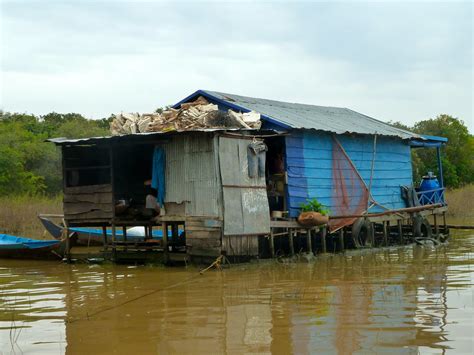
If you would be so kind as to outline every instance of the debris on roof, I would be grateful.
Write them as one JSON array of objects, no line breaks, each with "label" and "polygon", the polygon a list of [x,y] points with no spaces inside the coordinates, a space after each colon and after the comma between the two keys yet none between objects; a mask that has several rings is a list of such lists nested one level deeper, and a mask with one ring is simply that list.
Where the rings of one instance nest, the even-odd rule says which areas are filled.
[{"label": "debris on roof", "polygon": [[112,122],[110,127],[112,135],[133,134],[151,132],[164,132],[194,130],[205,128],[220,128],[224,127],[229,128],[258,129],[261,127],[261,118],[259,113],[253,111],[245,113],[237,112],[230,109],[226,112],[219,111],[218,105],[209,103],[204,97],[200,96],[193,102],[182,103],[179,108],[169,108],[160,113],[142,114],[131,114],[123,113],[117,114]]}]

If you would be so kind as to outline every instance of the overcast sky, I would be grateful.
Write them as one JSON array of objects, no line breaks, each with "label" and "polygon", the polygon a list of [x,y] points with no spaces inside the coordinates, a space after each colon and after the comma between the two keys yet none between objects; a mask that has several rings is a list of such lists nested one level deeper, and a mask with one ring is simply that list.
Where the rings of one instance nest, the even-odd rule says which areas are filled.
[{"label": "overcast sky", "polygon": [[118,112],[149,112],[158,107],[175,103],[198,89],[205,89],[292,102],[347,107],[385,121],[396,120],[409,124],[444,113],[463,119],[473,133],[473,2],[336,2],[192,2],[157,3],[137,1],[116,2],[106,1],[1,1],[1,71],[0,106],[3,110],[39,114],[51,112],[77,112],[92,118],[102,118]]}]

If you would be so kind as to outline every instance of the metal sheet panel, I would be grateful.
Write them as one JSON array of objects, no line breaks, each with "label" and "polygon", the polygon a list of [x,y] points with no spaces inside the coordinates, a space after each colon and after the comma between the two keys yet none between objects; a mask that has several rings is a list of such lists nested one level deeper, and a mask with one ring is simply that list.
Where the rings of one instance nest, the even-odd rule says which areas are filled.
[{"label": "metal sheet panel", "polygon": [[248,173],[247,148],[249,143],[249,139],[244,139],[220,137],[219,142],[219,158],[223,189],[224,202],[224,235],[231,235],[267,234],[270,230],[269,205],[266,192],[265,177],[249,178]]},{"label": "metal sheet panel", "polygon": [[166,202],[185,203],[186,216],[221,216],[220,199],[220,181],[215,162],[214,144],[214,140],[212,136],[202,135],[182,135],[178,136],[174,136],[170,142],[164,146],[166,154],[167,167],[166,172]]},{"label": "metal sheet panel", "polygon": [[215,103],[220,105],[220,109],[230,108],[247,112],[252,110],[260,113],[264,119],[274,124],[280,125],[285,128],[308,129],[312,129],[341,134],[347,133],[368,134],[376,134],[386,136],[395,136],[404,139],[414,139],[423,141],[428,139],[420,135],[401,129],[392,126],[384,122],[352,110],[347,108],[323,106],[284,102],[243,96],[206,90],[200,90],[193,95],[203,95]]}]

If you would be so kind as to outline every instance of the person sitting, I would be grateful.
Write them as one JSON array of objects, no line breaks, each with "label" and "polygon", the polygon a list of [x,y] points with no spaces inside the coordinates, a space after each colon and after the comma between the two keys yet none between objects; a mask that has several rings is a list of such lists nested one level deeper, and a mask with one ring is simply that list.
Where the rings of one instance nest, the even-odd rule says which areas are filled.
[{"label": "person sitting", "polygon": [[144,182],[146,195],[145,203],[146,213],[149,214],[151,213],[152,216],[160,215],[161,209],[157,199],[157,194],[158,194],[157,190],[151,187],[151,180],[147,180]]}]

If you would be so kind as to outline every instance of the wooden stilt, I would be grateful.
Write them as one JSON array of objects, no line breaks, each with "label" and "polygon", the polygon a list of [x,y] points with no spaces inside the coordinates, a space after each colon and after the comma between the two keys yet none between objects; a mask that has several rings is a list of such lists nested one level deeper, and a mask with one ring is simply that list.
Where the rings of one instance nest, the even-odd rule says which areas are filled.
[{"label": "wooden stilt", "polygon": [[339,247],[340,251],[344,251],[344,230],[345,229],[341,228],[338,233],[339,245]]},{"label": "wooden stilt", "polygon": [[124,249],[126,252],[127,248],[127,231],[126,226],[122,226],[123,241],[125,242]]},{"label": "wooden stilt", "polygon": [[312,247],[312,229],[307,229],[307,245],[308,253],[312,253],[313,252]]},{"label": "wooden stilt", "polygon": [[163,245],[163,251],[165,258],[164,258],[166,263],[167,262],[168,252],[168,227],[166,222],[163,222],[162,225],[162,231],[163,239],[162,237]]},{"label": "wooden stilt", "polygon": [[448,234],[448,228],[446,220],[446,212],[443,212],[442,217],[443,215],[443,232],[444,234]]},{"label": "wooden stilt", "polygon": [[437,239],[439,236],[439,226],[437,222],[437,216],[435,213],[433,216],[434,220],[435,236]]},{"label": "wooden stilt", "polygon": [[107,230],[106,226],[102,226],[102,230],[104,243],[104,250],[107,251],[108,249],[107,231]]},{"label": "wooden stilt", "polygon": [[112,246],[113,258],[115,261],[116,247],[116,226],[114,221],[112,224]]},{"label": "wooden stilt", "polygon": [[70,235],[69,230],[66,225],[66,259],[67,263],[70,263],[71,261],[71,248]]},{"label": "wooden stilt", "polygon": [[178,225],[177,223],[173,223],[171,227],[172,229],[172,244],[176,244],[176,242],[178,238],[178,233],[179,233],[178,229]]},{"label": "wooden stilt", "polygon": [[399,242],[402,246],[404,244],[403,231],[403,229],[402,220],[397,220],[398,232],[399,238]]},{"label": "wooden stilt", "polygon": [[327,251],[326,238],[327,232],[327,228],[325,225],[323,228],[322,226],[321,233],[322,251],[324,253],[328,252]]},{"label": "wooden stilt", "polygon": [[116,227],[115,223],[112,223],[112,243],[114,244],[116,241]]},{"label": "wooden stilt", "polygon": [[388,221],[384,221],[383,224],[383,232],[384,246],[388,246]]},{"label": "wooden stilt", "polygon": [[294,253],[294,246],[293,233],[293,229],[290,228],[289,231],[289,241],[290,253],[293,257]]},{"label": "wooden stilt", "polygon": [[271,257],[274,258],[275,256],[274,236],[273,234],[274,234],[273,228],[270,228],[270,235],[269,239],[270,245],[270,249]]}]

